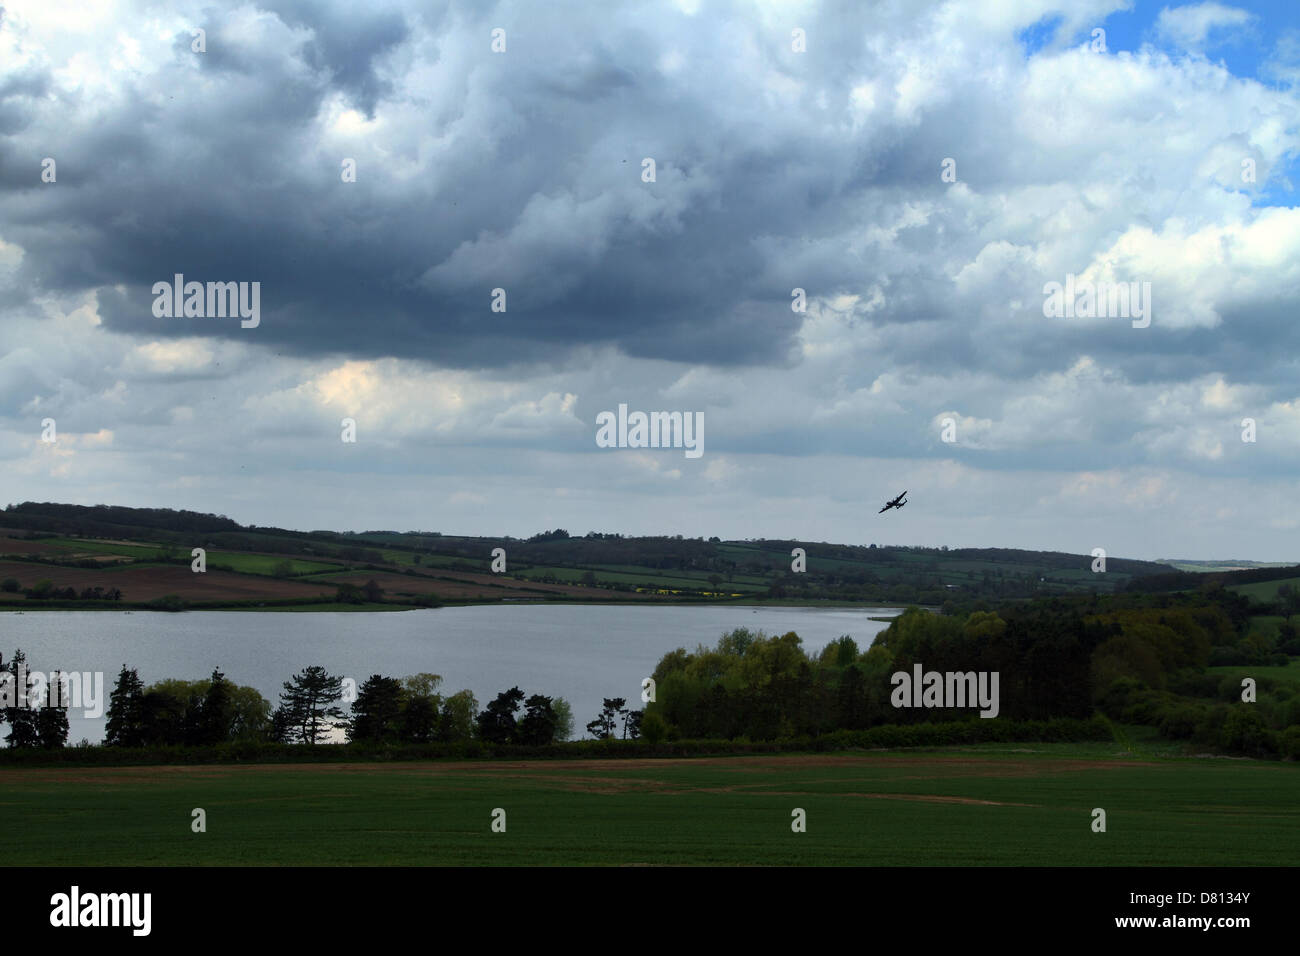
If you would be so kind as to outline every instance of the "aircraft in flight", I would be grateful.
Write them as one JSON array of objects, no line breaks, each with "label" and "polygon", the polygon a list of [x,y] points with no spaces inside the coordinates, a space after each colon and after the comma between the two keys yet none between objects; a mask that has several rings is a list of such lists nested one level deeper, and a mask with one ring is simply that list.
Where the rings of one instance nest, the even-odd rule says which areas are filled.
[{"label": "aircraft in flight", "polygon": [[901,508],[907,503],[904,499],[907,493],[906,490],[894,499],[886,503],[884,507],[877,513],[882,513],[892,508]]}]

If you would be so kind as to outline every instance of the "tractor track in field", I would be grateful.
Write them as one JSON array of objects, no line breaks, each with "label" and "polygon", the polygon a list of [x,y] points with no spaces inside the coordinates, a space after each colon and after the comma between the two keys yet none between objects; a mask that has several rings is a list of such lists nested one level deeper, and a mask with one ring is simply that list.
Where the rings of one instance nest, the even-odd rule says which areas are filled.
[{"label": "tractor track in field", "polygon": [[[164,785],[241,776],[308,773],[344,777],[356,774],[390,774],[427,776],[439,778],[518,779],[575,791],[616,794],[640,791],[667,794],[680,793],[781,794],[818,793],[886,799],[910,799],[1000,805],[993,801],[920,794],[869,792],[764,790],[760,781],[718,786],[686,787],[659,774],[680,769],[710,768],[740,775],[762,775],[793,770],[827,768],[897,769],[915,771],[893,778],[902,781],[1026,777],[1150,767],[1158,764],[1141,760],[1061,758],[1009,759],[933,754],[902,755],[869,753],[772,756],[684,757],[609,759],[472,760],[438,761],[213,764],[98,767],[0,767],[0,776],[12,784],[45,785],[75,784],[108,787],[154,783]],[[819,777],[807,780],[811,784],[842,782]]]}]

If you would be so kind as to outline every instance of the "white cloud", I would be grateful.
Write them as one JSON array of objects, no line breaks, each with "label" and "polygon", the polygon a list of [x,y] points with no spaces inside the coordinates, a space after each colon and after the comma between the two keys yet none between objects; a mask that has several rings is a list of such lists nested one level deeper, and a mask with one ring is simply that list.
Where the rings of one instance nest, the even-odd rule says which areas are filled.
[{"label": "white cloud", "polygon": [[1188,49],[1197,50],[1204,46],[1211,32],[1229,30],[1247,25],[1255,18],[1251,13],[1245,10],[1215,2],[1205,2],[1161,9],[1156,21],[1156,30],[1161,36]]}]

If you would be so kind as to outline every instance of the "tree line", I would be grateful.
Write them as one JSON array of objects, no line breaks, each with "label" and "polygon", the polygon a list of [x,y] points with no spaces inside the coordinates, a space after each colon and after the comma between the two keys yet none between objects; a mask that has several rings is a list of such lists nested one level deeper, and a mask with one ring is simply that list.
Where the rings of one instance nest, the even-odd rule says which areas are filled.
[{"label": "tree line", "polygon": [[[999,673],[999,718],[1009,724],[1092,721],[1099,714],[1125,724],[1146,724],[1170,740],[1261,756],[1300,756],[1300,686],[1261,675],[1256,699],[1243,697],[1241,675],[1215,674],[1206,667],[1240,661],[1267,666],[1288,665],[1295,640],[1294,622],[1260,620],[1245,598],[1219,586],[1193,593],[1061,597],[942,615],[910,607],[865,649],[846,635],[810,655],[795,632],[773,636],[740,628],[723,635],[714,647],[679,648],[664,655],[652,674],[656,691],[645,711],[631,709],[624,698],[607,698],[585,731],[594,738],[660,741],[781,741],[830,739],[891,726],[902,729],[942,723],[993,725],[970,708],[895,708],[891,675],[921,666],[925,672]],[[469,690],[444,695],[436,673],[395,678],[374,673],[360,685],[347,711],[342,707],[343,679],[311,666],[287,681],[275,710],[254,688],[234,686],[218,669],[205,681],[162,681],[144,687],[136,671],[123,667],[109,701],[106,743],[112,746],[203,745],[238,740],[314,744],[342,736],[357,744],[485,743],[534,747],[571,739],[574,717],[567,701],[510,687],[482,708]],[[66,739],[66,720],[6,708],[10,746],[57,747]]]},{"label": "tree line", "polygon": [[[502,692],[482,709],[471,690],[442,694],[442,676],[426,672],[399,678],[373,674],[356,689],[355,698],[344,708],[345,679],[319,666],[308,666],[284,683],[278,706],[274,708],[254,687],[235,685],[218,667],[203,680],[166,679],[146,685],[136,669],[122,666],[108,699],[104,745],[112,747],[137,748],[177,746],[202,747],[232,742],[298,744],[319,744],[335,740],[340,732],[349,743],[376,744],[456,743],[477,740],[491,743],[543,746],[572,739],[575,716],[565,698],[525,693],[516,686]],[[49,694],[41,707],[0,707],[0,721],[10,724],[9,746],[56,748],[66,745],[68,726],[66,707],[53,706]],[[609,698],[586,729],[595,738],[637,738],[641,712],[628,709],[624,698]],[[20,650],[0,672],[14,674],[26,658]]]},{"label": "tree line", "polygon": [[[0,582],[0,590],[9,593],[16,593],[20,591],[30,600],[73,600],[96,601],[120,601],[124,595],[119,588],[97,586],[83,588],[79,593],[74,587],[57,588],[50,579],[42,579],[30,588],[23,589],[18,579],[9,577]],[[102,567],[99,562],[81,562],[82,566]]]},{"label": "tree line", "polygon": [[921,666],[925,672],[999,673],[1000,717],[1015,722],[1089,719],[1098,713],[1122,722],[1151,725],[1167,738],[1254,756],[1300,756],[1300,686],[1262,677],[1258,699],[1244,699],[1241,676],[1225,677],[1206,672],[1207,666],[1240,661],[1273,666],[1287,666],[1296,630],[1287,622],[1268,632],[1244,612],[1242,597],[1220,589],[1192,595],[1123,595],[1056,598],[949,615],[908,608],[864,651],[847,635],[809,656],[796,633],[773,636],[740,628],[722,636],[715,647],[679,648],[663,656],[653,673],[657,695],[640,724],[647,740],[716,739],[766,741],[830,735],[879,727],[979,719],[974,708],[894,707],[892,675]]},{"label": "tree line", "polygon": [[25,706],[22,697],[28,690],[18,687],[18,675],[26,663],[26,655],[18,648],[8,664],[0,663],[0,699],[5,702],[0,708],[0,724],[8,724],[9,729],[4,738],[10,747],[56,749],[65,746],[69,730],[66,709],[50,705],[55,698],[55,689],[52,685],[45,688],[45,705],[38,708]]}]

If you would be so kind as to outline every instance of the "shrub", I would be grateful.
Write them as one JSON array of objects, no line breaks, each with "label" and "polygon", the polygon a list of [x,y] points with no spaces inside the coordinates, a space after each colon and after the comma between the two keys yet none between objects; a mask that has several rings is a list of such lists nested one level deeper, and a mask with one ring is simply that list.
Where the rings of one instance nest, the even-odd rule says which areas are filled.
[{"label": "shrub", "polygon": [[1098,707],[1107,715],[1117,719],[1129,705],[1134,695],[1143,689],[1144,685],[1136,679],[1128,677],[1120,677],[1111,682],[1098,696]]},{"label": "shrub", "polygon": [[1201,708],[1190,704],[1172,706],[1166,710],[1159,724],[1159,731],[1162,736],[1175,740],[1184,740],[1192,737],[1202,716]]},{"label": "shrub", "polygon": [[1172,680],[1169,685],[1169,689],[1178,694],[1191,697],[1212,698],[1220,696],[1219,688],[1222,679],[1219,675],[1204,673],[1200,674],[1183,674]]},{"label": "shrub", "polygon": [[1258,663],[1261,655],[1257,648],[1246,646],[1221,646],[1212,648],[1207,664],[1212,667],[1219,666],[1238,666]]},{"label": "shrub", "polygon": [[1214,698],[1229,703],[1240,702],[1243,686],[1241,677],[1230,676],[1221,678]]},{"label": "shrub", "polygon": [[1170,695],[1162,691],[1142,690],[1133,695],[1128,706],[1123,711],[1122,718],[1123,722],[1150,725],[1157,724],[1163,715],[1163,711],[1170,701]]},{"label": "shrub", "polygon": [[1261,756],[1277,751],[1276,740],[1272,732],[1268,730],[1263,719],[1257,710],[1251,704],[1244,704],[1233,708],[1225,721],[1222,729],[1221,744],[1225,749],[1250,755]]},{"label": "shrub", "polygon": [[348,760],[511,759],[672,756],[823,751],[906,746],[942,746],[966,739],[980,741],[1027,740],[1110,740],[1110,734],[1103,719],[1095,717],[1087,720],[1068,718],[1020,722],[976,719],[940,724],[884,725],[867,730],[843,730],[817,737],[797,736],[774,741],[704,740],[668,740],[655,745],[646,740],[587,740],[532,747],[513,744],[496,745],[477,740],[415,744],[368,744],[324,745],[282,744],[245,740],[206,746],[157,745],[135,748],[80,746],[48,751],[24,748],[0,748],[0,766],[13,763],[190,764],[225,762],[324,762]]},{"label": "shrub", "polygon": [[1292,760],[1300,760],[1300,726],[1290,726],[1280,733],[1278,739],[1280,752],[1285,759]]},{"label": "shrub", "polygon": [[640,732],[642,738],[652,745],[657,745],[667,737],[669,728],[662,716],[656,711],[649,711],[642,717]]},{"label": "shrub", "polygon": [[1201,718],[1198,722],[1192,739],[1201,745],[1216,746],[1220,744],[1220,732],[1229,713],[1229,706],[1222,704],[1215,704],[1203,709]]}]

